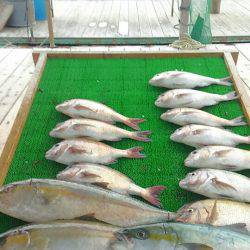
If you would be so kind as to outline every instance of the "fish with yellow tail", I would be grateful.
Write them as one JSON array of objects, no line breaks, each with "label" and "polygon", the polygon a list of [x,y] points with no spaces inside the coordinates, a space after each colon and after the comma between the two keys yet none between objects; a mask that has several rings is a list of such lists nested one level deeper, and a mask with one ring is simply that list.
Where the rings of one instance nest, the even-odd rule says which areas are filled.
[{"label": "fish with yellow tail", "polygon": [[169,212],[146,204],[130,197],[104,189],[99,187],[57,180],[47,179],[31,179],[23,181],[8,184],[0,188],[0,212],[27,222],[45,222],[53,220],[83,218],[93,218],[116,226],[127,227],[144,224],[162,222],[175,219],[175,213]]}]

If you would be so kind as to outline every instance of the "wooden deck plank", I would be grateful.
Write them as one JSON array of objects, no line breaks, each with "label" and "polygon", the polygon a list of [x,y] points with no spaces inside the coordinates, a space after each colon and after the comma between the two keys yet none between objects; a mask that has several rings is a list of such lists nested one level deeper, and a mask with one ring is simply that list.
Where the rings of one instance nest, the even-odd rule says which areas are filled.
[{"label": "wooden deck plank", "polygon": [[128,1],[129,5],[129,36],[132,37],[139,37],[140,35],[140,28],[139,21],[138,10],[136,0],[130,0],[132,1]]},{"label": "wooden deck plank", "polygon": [[106,37],[120,36],[118,32],[119,19],[118,17],[120,14],[120,1],[113,0],[108,23],[108,27],[106,35]]},{"label": "wooden deck plank", "polygon": [[147,15],[145,7],[145,2],[140,0],[139,0],[135,3],[137,4],[139,20],[140,30],[140,36],[143,37],[150,37],[152,36],[152,32],[149,21]]},{"label": "wooden deck plank", "polygon": [[129,33],[129,21],[128,23],[129,15],[129,8],[128,1],[121,1],[120,10],[119,21],[118,28],[118,32],[121,36],[128,37]]}]

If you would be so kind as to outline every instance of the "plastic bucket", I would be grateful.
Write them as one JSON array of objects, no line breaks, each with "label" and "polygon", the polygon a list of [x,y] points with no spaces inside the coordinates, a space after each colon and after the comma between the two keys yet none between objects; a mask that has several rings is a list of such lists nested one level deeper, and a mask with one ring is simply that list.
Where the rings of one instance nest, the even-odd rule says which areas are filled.
[{"label": "plastic bucket", "polygon": [[46,20],[47,19],[46,6],[46,0],[34,0],[35,14],[35,20],[40,21]]}]

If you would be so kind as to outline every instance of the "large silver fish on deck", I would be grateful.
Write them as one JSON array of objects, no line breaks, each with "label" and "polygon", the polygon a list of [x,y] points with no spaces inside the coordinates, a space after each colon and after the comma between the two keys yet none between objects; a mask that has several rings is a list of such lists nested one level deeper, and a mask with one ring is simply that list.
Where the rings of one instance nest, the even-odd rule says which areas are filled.
[{"label": "large silver fish on deck", "polygon": [[238,98],[236,92],[231,92],[225,95],[213,94],[196,90],[188,89],[174,89],[161,94],[155,102],[156,107],[167,108],[179,108],[186,107],[199,109],[206,106],[211,106],[223,101],[228,101],[233,100]]},{"label": "large silver fish on deck", "polygon": [[219,79],[208,77],[192,73],[183,71],[166,71],[168,72],[163,72],[155,75],[152,79],[149,80],[149,83],[154,86],[161,87],[163,87],[171,89],[190,89],[198,87],[203,87],[208,86],[212,84],[222,85],[227,86],[231,86],[232,84],[230,81],[230,77],[223,78]]},{"label": "large silver fish on deck", "polygon": [[61,219],[72,219],[82,217],[89,217],[115,225],[125,227],[149,223],[161,222],[171,220],[175,217],[175,214],[170,212],[159,209],[141,202],[130,197],[97,187],[57,180],[45,179],[33,179],[12,183],[4,186],[0,188],[0,212],[19,219],[30,222],[43,222]]},{"label": "large silver fish on deck", "polygon": [[125,124],[130,127],[136,130],[139,130],[138,123],[140,123],[144,121],[144,119],[133,118],[129,118],[122,115],[118,113],[114,110],[105,105],[91,100],[83,99],[73,99],[66,101],[63,103],[56,106],[56,110],[65,114],[73,118],[88,118],[92,119],[99,120],[110,123],[120,122]]},{"label": "large silver fish on deck", "polygon": [[216,198],[231,199],[237,201],[250,202],[250,179],[247,177],[236,173],[223,170],[207,169],[200,169],[188,174],[184,179],[179,182],[179,186],[184,189],[206,196],[210,198]]},{"label": "large silver fish on deck", "polygon": [[146,156],[139,152],[144,148],[137,147],[125,150],[117,149],[109,146],[103,143],[87,139],[80,138],[82,139],[73,139],[65,140],[53,146],[50,150],[46,152],[46,159],[52,160],[62,164],[70,165],[76,163],[84,162],[104,164],[110,164],[115,163],[117,158],[123,157],[130,158],[143,158]]},{"label": "large silver fish on deck", "polygon": [[239,144],[250,144],[250,136],[242,136],[221,128],[212,127],[208,126],[200,125],[187,125],[183,127],[176,130],[170,137],[171,140],[189,145],[197,148],[212,145],[220,145],[229,146],[233,147]]},{"label": "large silver fish on deck", "polygon": [[209,168],[226,170],[233,171],[240,171],[246,169],[250,169],[250,151],[231,147],[221,146],[208,146],[194,151],[189,154],[185,161],[185,166],[189,167],[202,168]]},{"label": "large silver fish on deck", "polygon": [[216,227],[208,225],[197,225],[171,222],[169,223],[153,224],[151,225],[139,226],[132,228],[121,229],[119,232],[131,239],[131,249],[140,250],[185,250],[234,250],[248,250],[250,245],[250,237],[248,232],[239,231],[224,227]]},{"label": "large silver fish on deck", "polygon": [[118,141],[124,138],[128,138],[140,141],[148,142],[151,139],[146,136],[152,133],[149,131],[128,131],[107,123],[100,121],[89,119],[70,119],[62,123],[57,124],[57,126],[50,132],[50,136],[59,138],[64,139],[74,138],[85,137],[91,138],[98,141],[106,140],[107,141]]},{"label": "large silver fish on deck", "polygon": [[46,250],[67,250],[71,249],[78,250],[86,249],[91,250],[123,250],[169,250],[207,249],[222,250],[248,250],[250,242],[249,234],[245,232],[235,231],[228,228],[214,227],[207,225],[197,225],[178,223],[160,223],[127,228],[119,228],[104,224],[82,221],[58,221],[56,222],[49,222],[42,224],[35,224],[20,227],[0,235],[0,250],[8,250],[12,249],[19,250]]},{"label": "large silver fish on deck", "polygon": [[79,183],[86,184],[87,183],[99,186],[113,191],[125,195],[137,195],[142,197],[149,202],[157,206],[161,205],[157,195],[166,188],[163,186],[155,186],[147,188],[142,188],[137,185],[129,178],[120,172],[108,167],[101,165],[86,163],[85,164],[81,163],[81,164],[72,165],[61,172],[57,175],[57,179]]},{"label": "large silver fish on deck", "polygon": [[205,199],[207,200],[202,200],[187,204],[180,208],[177,212],[177,216],[175,220],[179,222],[195,224],[209,224],[215,226],[223,226],[230,225],[241,226],[244,230],[244,228],[250,231],[250,205],[246,203],[220,199]]},{"label": "large silver fish on deck", "polygon": [[88,250],[107,249],[117,249],[114,245],[123,246],[127,249],[129,248],[129,242],[127,242],[123,239],[117,233],[121,228],[101,223],[85,221],[70,221],[61,221],[49,222],[41,224],[33,224],[19,227],[8,231],[0,235],[0,250],[80,250],[84,249]]},{"label": "large silver fish on deck", "polygon": [[161,115],[161,119],[182,126],[190,124],[195,124],[211,126],[217,127],[228,126],[239,126],[246,125],[246,122],[243,121],[243,116],[241,116],[231,120],[229,120],[222,118],[216,116],[201,110],[190,108],[177,108],[169,110]]}]

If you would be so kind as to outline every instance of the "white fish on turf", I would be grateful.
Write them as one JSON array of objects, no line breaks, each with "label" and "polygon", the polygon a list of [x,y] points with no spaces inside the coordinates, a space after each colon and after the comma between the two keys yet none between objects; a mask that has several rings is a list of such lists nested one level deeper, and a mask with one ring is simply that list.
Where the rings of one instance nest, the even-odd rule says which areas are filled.
[{"label": "white fish on turf", "polygon": [[169,122],[183,126],[184,125],[193,124],[197,124],[211,126],[217,127],[226,126],[239,126],[246,125],[246,122],[243,121],[244,117],[242,116],[236,118],[231,120],[229,120],[222,118],[216,116],[201,110],[190,108],[175,108],[170,110],[169,110],[161,115],[161,119]]},{"label": "white fish on turf", "polygon": [[184,189],[206,196],[210,198],[216,198],[231,199],[237,201],[246,202],[250,202],[250,179],[243,175],[229,171],[213,169],[200,169],[195,171],[188,174],[184,179],[179,182],[179,186]]},{"label": "white fish on turf", "polygon": [[66,101],[63,103],[56,106],[56,110],[69,116],[73,118],[88,118],[92,119],[99,120],[110,123],[120,122],[125,124],[130,127],[136,130],[139,130],[138,123],[144,122],[144,119],[133,118],[129,118],[122,115],[116,112],[116,111],[101,103],[96,102],[91,100],[83,99],[73,99]]},{"label": "white fish on turf", "polygon": [[250,136],[243,136],[236,134],[224,129],[220,128],[213,127],[201,125],[187,125],[185,126],[180,128],[175,131],[170,137],[171,140],[185,144],[191,146],[198,148],[211,145],[218,145],[231,146],[233,147],[239,144],[250,144]]},{"label": "white fish on turf", "polygon": [[73,139],[65,140],[59,143],[55,144],[51,149],[46,152],[45,158],[51,160],[55,161],[62,164],[70,165],[75,163],[86,162],[91,163],[110,164],[115,163],[117,158],[125,157],[126,158],[143,158],[146,156],[139,152],[144,149],[141,147],[136,147],[125,150],[117,149],[103,143],[87,139],[81,138],[82,139],[77,138]]},{"label": "white fish on turf", "polygon": [[57,179],[84,184],[91,184],[103,187],[103,188],[108,189],[121,194],[126,195],[136,195],[140,196],[149,202],[156,206],[160,206],[161,204],[158,198],[158,194],[165,189],[165,186],[154,186],[147,188],[143,188],[135,184],[132,180],[122,173],[115,170],[106,166],[94,164],[86,163],[81,163],[70,166],[61,172],[57,175]]},{"label": "white fish on turf", "polygon": [[81,118],[83,119],[70,119],[62,123],[57,124],[57,126],[50,132],[50,136],[65,139],[71,138],[86,137],[91,138],[98,141],[106,140],[107,141],[118,141],[124,138],[130,138],[135,140],[147,142],[151,140],[146,136],[152,133],[149,131],[128,131],[107,123],[97,120],[87,119]]},{"label": "white fish on turf", "polygon": [[91,250],[104,249],[102,250],[115,249],[119,248],[113,248],[117,242],[118,246],[122,246],[127,250],[129,243],[124,239],[119,238],[117,233],[121,228],[98,222],[94,222],[77,220],[62,220],[60,221],[55,221],[37,224],[33,224],[17,227],[19,228],[12,229],[0,235],[0,243],[1,241],[0,249],[3,250],[83,250],[81,249]]},{"label": "white fish on turf", "polygon": [[196,90],[188,89],[173,89],[175,90],[170,90],[160,95],[156,101],[155,100],[155,104],[157,107],[166,108],[177,108],[186,107],[199,109],[206,106],[211,106],[223,101],[228,101],[233,100],[238,98],[236,92],[231,92],[227,94],[223,95],[209,93]]},{"label": "white fish on turf", "polygon": [[185,161],[185,166],[189,167],[200,168],[209,168],[226,170],[233,171],[240,171],[246,169],[250,169],[250,151],[231,147],[223,146],[208,146],[191,152]]},{"label": "white fish on turf", "polygon": [[163,72],[155,75],[149,82],[151,85],[159,87],[163,87],[171,89],[178,89],[183,88],[190,89],[198,87],[204,87],[213,84],[228,86],[231,86],[232,84],[230,81],[230,77],[219,79],[208,77],[192,73],[183,71],[166,71],[168,72]]},{"label": "white fish on turf", "polygon": [[71,219],[83,217],[88,217],[103,221],[113,225],[125,227],[151,223],[161,222],[174,219],[175,214],[146,204],[130,197],[97,187],[89,185],[80,184],[58,180],[46,179],[31,179],[23,181],[8,184],[0,188],[0,212],[19,219],[30,222],[44,222],[62,219]]}]

